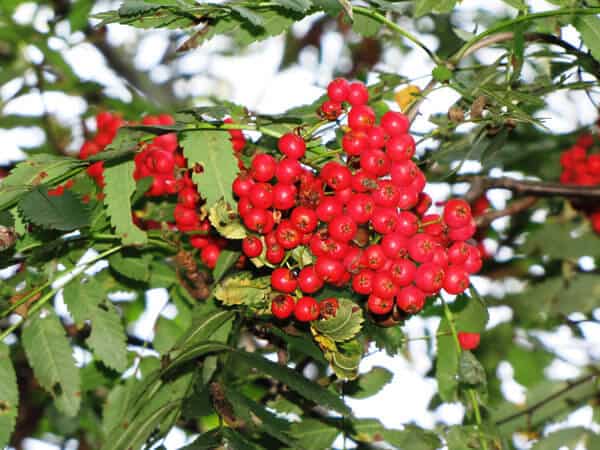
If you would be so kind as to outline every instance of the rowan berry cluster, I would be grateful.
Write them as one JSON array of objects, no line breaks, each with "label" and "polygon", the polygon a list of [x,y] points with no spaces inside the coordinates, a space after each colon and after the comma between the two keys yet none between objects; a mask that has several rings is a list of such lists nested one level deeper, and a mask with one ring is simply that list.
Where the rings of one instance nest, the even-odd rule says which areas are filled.
[{"label": "rowan berry cluster", "polygon": [[[345,104],[351,105],[347,115],[348,124],[341,142],[343,154],[333,156],[321,167],[311,167],[305,157],[306,144],[302,137],[293,133],[284,134],[278,142],[279,155],[260,153],[254,156],[249,167],[233,182],[233,191],[239,199],[238,212],[250,234],[242,243],[243,253],[252,258],[263,256],[274,269],[271,276],[271,286],[282,294],[272,302],[272,312],[278,319],[287,319],[293,314],[298,321],[312,321],[326,314],[335,314],[336,299],[319,302],[312,296],[327,284],[349,288],[366,298],[369,312],[379,318],[390,314],[394,306],[411,315],[422,309],[427,296],[438,294],[442,289],[451,294],[461,294],[469,285],[469,275],[480,270],[482,263],[478,248],[465,242],[475,234],[476,227],[469,204],[462,200],[453,199],[446,203],[442,214],[427,214],[432,201],[424,191],[426,177],[414,161],[415,143],[408,131],[410,123],[405,115],[392,111],[386,112],[377,124],[375,112],[368,106],[369,92],[363,84],[337,79],[328,85],[328,99],[321,108],[323,115],[336,119],[340,116],[329,112],[343,110]],[[302,252],[308,252],[313,264],[302,265]]]},{"label": "rowan berry cluster", "polygon": [[[593,186],[600,185],[600,153],[594,151],[594,146],[595,140],[593,135],[589,134],[584,134],[579,137],[575,145],[562,153],[561,152],[560,161],[562,168],[562,172],[560,176],[560,182],[564,184],[573,184],[583,186]],[[593,228],[596,233],[600,234],[600,208],[596,205],[582,204],[577,206],[588,214]]]},{"label": "rowan berry cluster", "polygon": [[[212,228],[208,219],[202,217],[200,209],[202,200],[186,166],[186,162],[179,145],[176,133],[165,133],[147,142],[140,143],[140,149],[134,157],[135,169],[133,177],[138,180],[152,176],[152,185],[145,194],[148,197],[176,196],[177,202],[174,211],[174,225],[180,231],[189,233],[189,241],[192,246],[200,250],[200,258],[207,267],[214,268],[222,248],[226,246],[226,241],[215,233],[211,234]],[[98,132],[92,139],[85,142],[80,150],[79,157],[84,160],[102,151],[113,141],[119,128],[125,123],[120,116],[105,112],[96,115],[97,128]],[[171,115],[164,114],[154,116],[146,116],[140,122],[144,125],[167,126],[176,123]],[[92,164],[88,167],[87,172],[101,189],[104,185],[104,163],[100,161]],[[235,151],[241,151],[247,142],[240,130],[230,130],[232,146]],[[138,225],[146,229],[159,228],[160,224],[151,220],[145,221],[134,213],[134,219]],[[54,189],[63,189],[53,195],[60,195],[66,186],[60,186]]]}]

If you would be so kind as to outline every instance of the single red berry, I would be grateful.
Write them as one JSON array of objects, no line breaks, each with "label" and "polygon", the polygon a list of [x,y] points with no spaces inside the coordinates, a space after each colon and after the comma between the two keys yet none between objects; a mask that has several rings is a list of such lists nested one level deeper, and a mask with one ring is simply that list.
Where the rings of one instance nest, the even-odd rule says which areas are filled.
[{"label": "single red berry", "polygon": [[419,233],[410,238],[408,247],[409,255],[414,261],[421,263],[429,261],[434,250],[439,247],[439,245],[432,236],[424,233]]},{"label": "single red berry", "polygon": [[204,264],[211,269],[215,267],[221,251],[218,245],[210,243],[203,248],[201,252],[201,259]]},{"label": "single red berry", "polygon": [[273,207],[279,210],[287,210],[292,208],[296,203],[297,189],[294,185],[290,184],[277,183],[273,187]]},{"label": "single red berry", "polygon": [[387,207],[395,207],[399,200],[400,196],[400,192],[398,188],[389,180],[381,180],[377,182],[377,187],[371,194],[374,201],[378,206]]},{"label": "single red berry", "polygon": [[380,126],[374,126],[367,130],[368,144],[371,148],[380,149],[386,145],[387,136],[385,130]]},{"label": "single red berry", "polygon": [[406,134],[408,133],[410,123],[406,115],[399,112],[392,111],[388,111],[382,116],[381,121],[381,125],[387,133],[391,136],[396,136]]},{"label": "single red berry", "polygon": [[323,287],[323,281],[316,272],[315,267],[311,265],[303,268],[299,273],[297,278],[298,282],[298,286],[302,292],[309,294],[316,292]]},{"label": "single red berry", "polygon": [[351,185],[353,190],[357,192],[367,192],[372,190],[377,187],[377,183],[374,175],[367,172],[363,170],[357,170],[353,175],[352,183]]},{"label": "single red berry", "polygon": [[341,215],[343,212],[343,208],[341,204],[332,197],[325,197],[316,208],[316,213],[311,209],[307,208],[311,213],[315,214],[315,228],[317,224],[317,216],[320,221],[328,223],[335,217]]},{"label": "single red berry", "polygon": [[401,288],[396,298],[396,303],[400,309],[408,313],[413,314],[417,313],[422,310],[425,303],[425,293],[415,286],[411,285]]},{"label": "single red berry", "polygon": [[477,229],[475,220],[471,217],[467,225],[459,227],[452,227],[448,229],[448,237],[453,241],[462,241],[470,239],[476,233]]},{"label": "single red berry", "polygon": [[278,162],[275,173],[277,180],[281,183],[288,184],[292,184],[297,182],[302,172],[302,167],[298,161],[293,159],[285,158]]},{"label": "single red berry", "polygon": [[415,211],[419,216],[423,216],[431,206],[432,205],[432,201],[431,197],[427,194],[423,192],[422,191],[419,195],[417,204],[415,207]]},{"label": "single red berry", "polygon": [[384,176],[390,171],[390,161],[387,155],[383,151],[376,149],[369,149],[363,152],[360,157],[360,166],[362,170],[374,176]]},{"label": "single red berry", "polygon": [[271,207],[273,203],[273,186],[270,184],[262,182],[253,184],[250,190],[250,193],[248,197],[255,208],[267,209]]},{"label": "single red berry", "polygon": [[240,175],[234,181],[232,185],[232,189],[234,194],[239,197],[245,197],[249,195],[252,187],[255,183],[252,179],[246,176]]},{"label": "single red berry", "polygon": [[352,277],[352,289],[359,294],[368,295],[372,293],[373,289],[374,275],[376,274],[372,271],[363,269]]},{"label": "single red berry", "polygon": [[262,242],[259,237],[253,236],[246,236],[242,241],[242,250],[244,254],[250,258],[252,258],[260,256],[263,250],[263,246]]},{"label": "single red berry", "polygon": [[368,137],[366,133],[362,131],[352,131],[345,134],[342,138],[342,147],[347,154],[354,156],[358,156],[369,148],[369,141]]},{"label": "single red berry", "polygon": [[393,261],[389,270],[391,276],[395,284],[399,287],[404,287],[410,285],[414,280],[416,273],[417,268],[415,264],[408,259],[401,259],[399,260]]},{"label": "single red berry", "polygon": [[408,211],[400,211],[398,214],[398,219],[397,232],[401,234],[406,237],[411,237],[417,233],[419,226],[418,217],[412,213]]},{"label": "single red berry", "polygon": [[447,268],[443,285],[444,290],[450,294],[456,295],[460,294],[466,290],[469,286],[469,275],[462,267],[458,266],[451,266]]},{"label": "single red berry", "polygon": [[454,265],[459,265],[463,264],[466,260],[469,254],[469,245],[462,241],[458,241],[453,243],[448,249],[447,254],[448,252],[448,258],[450,263]]},{"label": "single red berry", "polygon": [[329,298],[319,301],[319,310],[321,318],[326,319],[332,318],[336,316],[339,305],[339,301],[335,298]]},{"label": "single red berry", "polygon": [[317,215],[314,210],[304,206],[297,206],[292,212],[290,216],[290,221],[297,229],[303,233],[309,233],[313,232],[316,228],[318,224],[318,220]]},{"label": "single red berry", "polygon": [[325,255],[338,260],[343,260],[347,253],[350,247],[347,243],[336,240],[330,238],[325,240],[325,248],[326,246]]},{"label": "single red berry", "polygon": [[343,107],[341,103],[331,100],[327,100],[323,102],[320,108],[323,117],[329,121],[336,120],[343,112]]},{"label": "single red berry", "polygon": [[437,293],[443,287],[445,275],[444,269],[440,266],[431,262],[427,262],[420,265],[417,269],[415,277],[415,285],[424,292],[430,294]]},{"label": "single red berry", "polygon": [[314,298],[310,297],[301,297],[297,302],[294,308],[294,315],[298,321],[303,322],[307,322],[316,320],[319,316],[319,306],[317,302]]},{"label": "single red berry", "polygon": [[302,238],[302,233],[288,220],[283,220],[277,227],[275,230],[275,234],[278,244],[286,250],[290,250],[300,245]]},{"label": "single red berry", "polygon": [[383,236],[381,242],[381,246],[386,257],[392,259],[398,259],[406,257],[408,253],[408,238],[398,232],[394,232]]},{"label": "single red berry", "polygon": [[268,182],[275,176],[275,172],[277,164],[275,160],[271,155],[265,154],[256,154],[252,160],[250,172],[252,177],[257,181],[262,182]]},{"label": "single red berry", "polygon": [[278,147],[279,151],[289,158],[297,160],[302,158],[304,156],[306,149],[306,145],[304,140],[299,135],[292,133],[286,133],[279,139],[278,143]]},{"label": "single red berry", "polygon": [[415,142],[411,135],[407,134],[402,134],[391,137],[386,144],[386,153],[391,161],[397,162],[412,159],[415,153]]},{"label": "single red berry", "polygon": [[392,277],[390,273],[385,271],[375,273],[373,284],[373,294],[380,297],[385,298],[392,299],[398,292],[398,287],[394,282]]},{"label": "single red berry", "polygon": [[194,248],[198,249],[202,249],[206,247],[211,241],[210,241],[209,237],[202,235],[194,235],[190,237],[190,243]]},{"label": "single red berry", "polygon": [[365,131],[375,124],[375,114],[371,108],[363,104],[355,106],[349,111],[348,116],[348,124],[351,129],[357,131]]},{"label": "single red berry", "polygon": [[352,174],[349,169],[345,166],[336,162],[330,162],[324,165],[321,172],[321,177],[325,180],[329,187],[337,191],[350,187],[352,178]]},{"label": "single red berry", "polygon": [[348,89],[347,100],[353,107],[364,105],[368,102],[369,98],[368,90],[364,84],[359,82],[354,82],[349,85]]},{"label": "single red berry", "polygon": [[478,272],[481,270],[483,263],[482,259],[480,256],[470,255],[469,256],[466,260],[462,265],[462,266],[468,273],[473,274]]},{"label": "single red berry", "polygon": [[290,270],[283,267],[279,267],[275,268],[271,274],[271,284],[274,289],[281,292],[286,293],[292,293],[297,287],[297,281]]},{"label": "single red berry", "polygon": [[342,242],[347,242],[354,238],[356,234],[357,230],[357,224],[351,217],[346,215],[341,215],[343,216],[338,216],[332,219],[328,226],[328,231],[330,236],[335,240]]},{"label": "single red berry", "polygon": [[327,94],[330,100],[340,103],[347,101],[350,87],[350,85],[346,79],[340,78],[336,78],[329,83],[327,87]]},{"label": "single red berry", "polygon": [[406,160],[397,162],[391,165],[390,173],[392,180],[397,186],[402,187],[406,187],[410,185],[415,179],[419,170],[415,163],[410,160]]},{"label": "single red berry", "polygon": [[343,264],[345,269],[348,273],[355,274],[360,270],[360,266],[362,258],[362,250],[356,247],[349,247],[343,259]]},{"label": "single red berry", "polygon": [[472,218],[471,207],[467,202],[461,199],[452,199],[447,201],[444,207],[443,217],[446,224],[452,228],[459,228],[467,226]]},{"label": "single red berry", "polygon": [[386,234],[394,232],[397,230],[398,222],[399,220],[397,211],[393,208],[376,208],[370,220],[371,225],[376,232],[380,234]]},{"label": "single red berry", "polygon": [[194,224],[198,222],[199,218],[197,214],[195,210],[196,209],[188,208],[180,204],[176,204],[174,212],[174,216],[175,220],[178,225],[189,226]]},{"label": "single red berry", "polygon": [[262,234],[268,233],[272,227],[272,225],[269,227],[270,222],[273,221],[272,215],[268,211],[264,209],[258,208],[252,208],[243,215],[243,220],[246,227],[252,231],[258,232]]},{"label": "single red berry", "polygon": [[195,208],[200,199],[200,197],[196,189],[192,188],[185,188],[180,190],[178,194],[178,203],[182,205],[187,208]]},{"label": "single red berry", "polygon": [[291,296],[285,295],[278,295],[272,300],[271,307],[272,314],[278,319],[283,320],[287,319],[291,316],[295,309],[295,304],[294,300]]},{"label": "single red berry", "polygon": [[457,334],[458,340],[460,345],[463,350],[471,350],[475,349],[479,346],[480,340],[480,334],[478,333],[458,332]]},{"label": "single red berry", "polygon": [[329,257],[324,256],[316,259],[314,267],[317,274],[323,281],[331,283],[335,283],[341,280],[341,279],[344,274],[344,268],[343,264],[339,261]]},{"label": "single red berry", "polygon": [[248,197],[242,197],[238,202],[238,212],[239,216],[243,219],[248,212],[254,208]]},{"label": "single red berry", "polygon": [[368,222],[372,215],[375,208],[375,203],[372,197],[366,194],[359,193],[353,195],[353,196],[348,203],[346,209],[346,213],[357,223],[362,224]]},{"label": "single red berry", "polygon": [[378,244],[373,244],[366,248],[363,254],[365,260],[365,264],[369,269],[376,270],[381,269],[387,259],[383,250],[382,246]]},{"label": "single red berry", "polygon": [[440,246],[433,251],[430,258],[430,262],[435,264],[445,269],[449,266],[449,258],[446,249]]},{"label": "single red berry", "polygon": [[265,256],[268,262],[275,265],[281,263],[285,256],[285,251],[281,245],[277,244],[272,245],[268,245]]},{"label": "single red berry", "polygon": [[368,299],[367,304],[368,310],[373,314],[379,315],[383,315],[388,313],[392,310],[394,303],[393,299],[380,297],[376,295],[371,294]]}]

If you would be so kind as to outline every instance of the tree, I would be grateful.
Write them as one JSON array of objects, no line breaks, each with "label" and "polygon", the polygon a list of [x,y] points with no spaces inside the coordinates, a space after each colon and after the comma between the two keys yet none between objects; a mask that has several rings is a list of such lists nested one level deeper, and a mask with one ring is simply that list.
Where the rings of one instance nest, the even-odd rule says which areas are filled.
[{"label": "tree", "polygon": [[[399,449],[520,449],[513,437],[524,434],[534,449],[600,447],[600,436],[588,428],[570,426],[550,433],[547,427],[587,404],[598,418],[598,364],[590,352],[575,377],[558,380],[546,369],[564,354],[540,334],[559,330],[592,344],[588,325],[597,324],[600,295],[600,154],[596,129],[588,124],[566,135],[545,127],[543,112],[558,91],[580,92],[594,105],[600,69],[600,2],[558,0],[541,12],[522,0],[506,0],[506,18],[483,9],[475,16],[476,29],[457,26],[458,2],[418,0],[412,2],[291,0],[198,3],[192,0],[126,0],[113,11],[90,0],[3,1],[0,36],[3,130],[37,127],[46,138],[21,161],[5,169],[0,187],[0,235],[3,276],[0,305],[0,443],[22,449],[24,438],[53,434],[61,443],[75,438],[80,448],[122,449],[159,448],[174,426],[193,436],[187,448],[260,448],[327,449],[336,447],[378,448],[382,442]],[[262,114],[215,95],[202,102],[176,94],[176,83],[190,75],[171,62],[180,54],[196,50],[218,35],[229,39],[217,52],[239,54],[254,42],[285,35],[282,69],[298,62],[302,50],[312,45],[323,53],[327,29],[340,34],[352,64],[342,66],[322,97],[277,115]],[[372,351],[401,357],[411,340],[425,340],[436,365],[427,376],[437,379],[437,391],[428,408],[434,410],[443,403],[458,402],[466,409],[461,425],[385,427],[378,418],[357,418],[347,401],[374,396],[390,383],[400,383],[385,366],[359,372],[359,363]],[[172,69],[165,82],[155,84],[152,74],[135,67],[126,48],[114,46],[106,36],[111,23],[144,29],[167,28],[169,45],[159,62]],[[129,91],[121,100],[84,78],[62,50],[79,39],[96,50]],[[424,85],[382,68],[389,50],[422,53],[431,69]],[[166,290],[172,315],[160,315],[146,340],[133,330],[155,288]],[[46,96],[57,91],[84,101],[79,124],[63,124]],[[505,398],[496,368],[507,361],[526,392],[523,404]],[[453,92],[458,98],[445,114],[425,116],[422,106],[442,88]],[[444,183],[463,195],[435,206],[423,191],[426,182]],[[417,338],[403,333],[406,321],[437,318],[437,331]],[[33,93],[47,100],[38,117],[9,106]],[[475,288],[516,279],[522,287],[494,296]],[[510,193],[506,206],[493,209],[487,199],[498,188]],[[499,306],[511,312],[511,320],[488,324]],[[575,45],[562,34],[572,24],[583,44]],[[303,34],[291,29],[302,19],[310,28]],[[496,49],[494,61],[480,56],[488,48]],[[80,131],[85,141],[81,147],[71,145]],[[427,132],[415,128],[416,119],[428,124]],[[491,253],[489,241],[509,255]],[[471,161],[479,162],[475,171],[462,169]]]}]

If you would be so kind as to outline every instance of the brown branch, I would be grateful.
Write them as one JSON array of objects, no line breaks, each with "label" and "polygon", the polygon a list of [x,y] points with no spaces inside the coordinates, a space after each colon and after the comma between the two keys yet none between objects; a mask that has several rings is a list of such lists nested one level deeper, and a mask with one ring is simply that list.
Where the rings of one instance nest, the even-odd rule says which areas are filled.
[{"label": "brown branch", "polygon": [[518,194],[539,197],[546,197],[561,196],[571,198],[583,198],[596,199],[600,198],[600,186],[589,187],[587,186],[567,185],[551,182],[523,180],[519,180],[507,177],[490,178],[490,177],[475,176],[465,178],[460,180],[470,182],[477,187],[477,191],[485,191],[489,189],[506,189]]},{"label": "brown branch", "polygon": [[580,379],[570,383],[564,388],[535,403],[527,408],[523,410],[496,421],[496,426],[500,426],[525,415],[530,416],[537,410],[575,388],[592,380],[597,377],[598,373],[595,372]]},{"label": "brown branch", "polygon": [[530,208],[538,201],[538,198],[534,196],[528,196],[521,199],[511,202],[509,206],[501,210],[493,210],[477,216],[475,220],[478,227],[486,228],[492,222],[496,219],[517,214]]}]

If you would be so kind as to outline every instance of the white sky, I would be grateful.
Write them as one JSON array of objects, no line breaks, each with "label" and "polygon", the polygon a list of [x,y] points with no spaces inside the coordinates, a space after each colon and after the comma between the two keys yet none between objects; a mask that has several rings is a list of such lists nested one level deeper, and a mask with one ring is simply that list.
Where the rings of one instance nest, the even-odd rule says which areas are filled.
[{"label": "white sky", "polygon": [[[196,97],[200,101],[207,93],[228,98],[261,113],[277,113],[293,106],[311,102],[322,94],[337,64],[344,64],[341,36],[333,31],[325,35],[325,49],[319,61],[316,51],[308,49],[300,55],[301,63],[281,72],[277,71],[283,50],[283,37],[275,37],[249,47],[243,54],[231,57],[214,54],[214,50],[226,47],[226,39],[218,37],[179,60],[177,68],[193,75],[187,80],[178,82],[175,87],[178,95]],[[413,421],[422,426],[433,427],[437,421],[460,423],[463,412],[461,405],[444,404],[434,412],[427,411],[427,404],[436,390],[436,381],[423,376],[431,367],[432,361],[425,341],[410,342],[410,357],[388,357],[382,352],[363,359],[361,370],[366,371],[375,366],[384,366],[394,372],[394,379],[380,394],[365,400],[348,400],[358,417],[377,417],[388,427],[397,427]],[[101,55],[80,36],[69,34],[68,26],[61,24],[62,39],[53,39],[50,45],[63,53],[80,77],[104,84],[106,93],[128,100],[129,95],[124,85],[106,66]],[[2,113],[42,115],[45,108],[65,124],[73,126],[75,139],[74,149],[80,145],[81,133],[78,127],[79,115],[86,109],[83,100],[52,91],[42,98],[36,94],[30,94],[9,102]],[[162,80],[171,68],[157,65],[167,46],[166,31],[144,32],[120,25],[110,25],[108,35],[110,42],[131,46],[141,36],[142,40],[134,60],[136,67],[148,71],[153,79]],[[575,339],[566,327],[544,339],[574,364],[555,364],[551,375],[561,378],[577,375],[577,366],[589,362],[591,356],[600,357],[600,325],[586,324],[586,340]],[[582,92],[560,92],[550,96],[549,105],[542,115],[547,118],[545,124],[556,132],[569,132],[596,119],[596,112]],[[421,86],[426,85],[433,66],[417,48],[403,56],[392,50],[384,54],[382,69],[408,76]],[[22,151],[42,143],[45,136],[40,129],[0,130],[0,140],[3,144],[0,161],[17,160],[23,157]],[[439,89],[428,97],[414,126],[416,131],[426,131],[432,127],[425,119],[431,114],[445,111],[459,97],[448,89]],[[455,21],[465,30],[473,31],[473,14],[479,7],[498,13],[516,13],[499,0],[464,0],[458,10]],[[163,292],[156,292],[148,300],[148,309],[136,327],[136,334],[150,338],[153,324],[167,300]],[[502,363],[498,369],[498,375],[503,381],[503,390],[509,399],[521,402],[524,398],[524,390],[513,379],[510,364]],[[408,322],[405,329],[409,338],[422,336],[427,332],[434,334],[439,320],[416,317]],[[15,16],[24,23],[33,20],[39,29],[44,29],[47,16],[32,3],[21,6]],[[574,413],[568,421],[569,425],[592,426],[592,410],[586,407]],[[179,448],[185,440],[183,433],[175,429],[164,443],[169,448]],[[495,308],[492,312],[492,323],[510,320],[509,308]],[[496,292],[505,288],[480,279],[477,286],[483,293]],[[429,186],[428,191],[440,199],[448,195],[447,186]],[[0,88],[0,98],[4,99],[20,85],[18,81]],[[569,26],[563,37],[578,46],[578,33]],[[37,440],[31,440],[28,449],[59,448]],[[534,11],[540,11],[554,6],[542,1],[532,1]],[[296,24],[293,28],[299,32],[306,30],[314,16]],[[494,60],[497,50],[483,50],[479,53],[484,59]],[[39,51],[31,46],[26,53],[33,62],[39,57]],[[431,36],[420,36],[434,50],[438,44]],[[492,201],[499,206],[506,201],[506,195],[499,193]],[[109,9],[110,1],[96,7],[97,11]],[[529,448],[528,444],[520,443],[521,448]],[[411,22],[402,23],[410,29]]]}]

